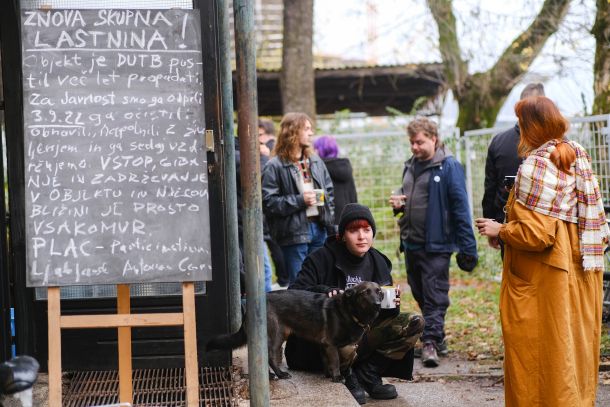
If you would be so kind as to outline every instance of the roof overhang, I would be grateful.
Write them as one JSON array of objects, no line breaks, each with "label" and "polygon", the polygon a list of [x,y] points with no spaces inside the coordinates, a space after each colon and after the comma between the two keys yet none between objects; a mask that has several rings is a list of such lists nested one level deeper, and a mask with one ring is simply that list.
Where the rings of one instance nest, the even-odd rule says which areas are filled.
[{"label": "roof overhang", "polygon": [[[318,114],[329,114],[346,109],[352,112],[363,112],[373,116],[381,116],[390,114],[386,108],[390,107],[403,112],[410,112],[415,101],[422,97],[434,97],[443,89],[444,78],[441,64],[432,63],[428,64],[415,64],[392,66],[349,67],[337,69],[315,69],[316,109]],[[276,116],[282,114],[282,110],[279,84],[280,70],[268,71],[257,71],[258,89],[258,101],[259,115],[266,116]]]}]

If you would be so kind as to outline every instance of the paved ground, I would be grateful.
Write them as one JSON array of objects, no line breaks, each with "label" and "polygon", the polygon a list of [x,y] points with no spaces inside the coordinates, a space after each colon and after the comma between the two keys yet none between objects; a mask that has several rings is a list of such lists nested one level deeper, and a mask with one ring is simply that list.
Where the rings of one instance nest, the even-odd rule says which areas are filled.
[{"label": "paved ground", "polygon": [[[367,398],[367,405],[382,407],[415,407],[432,406],[455,407],[504,407],[504,402],[501,364],[497,362],[456,360],[450,357],[443,359],[439,368],[424,368],[417,358],[414,370],[415,381],[411,382],[395,379],[386,380],[396,386],[399,397],[394,400],[375,400]],[[320,375],[291,371],[292,379],[275,381],[270,383],[270,407],[339,406],[358,406],[344,385],[334,383]],[[600,373],[600,383],[596,406],[610,406],[610,385],[601,382],[610,382],[610,372]],[[247,374],[247,353],[244,349],[234,352],[234,364],[244,367]],[[240,407],[249,406],[249,400],[241,400]],[[247,394],[245,387],[241,392]]]},{"label": "paved ground", "polygon": [[[399,396],[396,400],[382,401],[367,398],[367,405],[382,407],[413,407],[428,406],[459,407],[500,407],[504,405],[501,366],[496,362],[456,360],[450,357],[443,358],[441,366],[435,369],[425,368],[416,359],[415,372],[415,381],[409,382],[394,379],[386,380],[396,386]],[[270,407],[307,407],[311,406],[354,407],[358,406],[343,384],[334,383],[320,374],[310,374],[291,371],[293,377],[288,380],[279,380],[270,382]],[[240,392],[241,400],[238,406],[246,407],[250,404],[247,398],[247,353],[245,348],[234,352],[234,364],[244,369],[244,375],[239,382],[243,385]],[[601,373],[596,406],[610,406],[610,371]],[[47,407],[47,375],[41,374],[34,390],[34,407]],[[10,400],[3,405],[7,407],[21,407],[18,401]],[[610,370],[610,364],[603,367]],[[157,407],[174,407],[169,405]]]}]

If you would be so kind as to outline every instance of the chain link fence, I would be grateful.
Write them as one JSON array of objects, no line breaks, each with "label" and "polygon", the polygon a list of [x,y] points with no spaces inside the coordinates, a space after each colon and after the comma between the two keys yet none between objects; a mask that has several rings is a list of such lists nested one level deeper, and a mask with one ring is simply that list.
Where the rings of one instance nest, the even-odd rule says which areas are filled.
[{"label": "chain link fence", "polygon": [[[404,163],[411,155],[406,130],[403,128],[383,131],[371,131],[364,133],[334,134],[340,149],[340,156],[349,158],[352,164],[359,202],[370,207],[377,224],[375,247],[383,252],[392,260],[395,273],[404,274],[404,256],[398,255],[399,231],[388,200],[393,190],[398,189],[401,185],[401,176]],[[449,149],[464,166],[468,196],[473,218],[482,217],[481,203],[484,191],[485,165],[488,146],[493,136],[509,128],[499,127],[464,132],[464,136],[459,138],[459,129],[445,130],[442,134],[443,140]],[[599,115],[580,118],[570,118],[569,138],[578,142],[586,148],[592,158],[593,168],[598,178],[605,205],[610,205],[610,115]],[[480,261],[480,270],[492,275],[498,274],[501,268],[500,257],[497,251],[488,246],[486,240],[478,237]]]}]

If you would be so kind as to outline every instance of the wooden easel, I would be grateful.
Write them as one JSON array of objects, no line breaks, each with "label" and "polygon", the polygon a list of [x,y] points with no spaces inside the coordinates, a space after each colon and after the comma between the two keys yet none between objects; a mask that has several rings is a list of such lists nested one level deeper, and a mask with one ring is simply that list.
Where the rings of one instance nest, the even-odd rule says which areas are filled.
[{"label": "wooden easel", "polygon": [[131,327],[176,326],[182,325],[184,329],[185,361],[185,368],[187,403],[188,407],[199,407],[199,392],[195,308],[194,282],[183,282],[182,286],[183,294],[183,308],[182,313],[164,313],[130,314],[130,297],[129,284],[117,284],[117,314],[62,316],[60,309],[60,287],[48,287],[48,334],[49,356],[48,364],[49,382],[49,407],[62,407],[61,329],[96,328],[118,328],[119,384],[119,399],[121,403],[133,403],[132,371],[131,354]]}]

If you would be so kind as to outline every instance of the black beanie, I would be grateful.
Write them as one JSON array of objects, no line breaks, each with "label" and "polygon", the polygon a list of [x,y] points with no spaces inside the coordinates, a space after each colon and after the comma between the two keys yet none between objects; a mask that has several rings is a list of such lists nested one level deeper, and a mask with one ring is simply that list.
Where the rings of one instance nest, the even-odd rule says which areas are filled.
[{"label": "black beanie", "polygon": [[346,226],[352,221],[360,219],[366,220],[372,228],[373,236],[375,236],[376,232],[376,227],[374,219],[371,212],[368,207],[357,203],[350,203],[345,205],[341,213],[338,227],[339,237],[344,235]]}]

